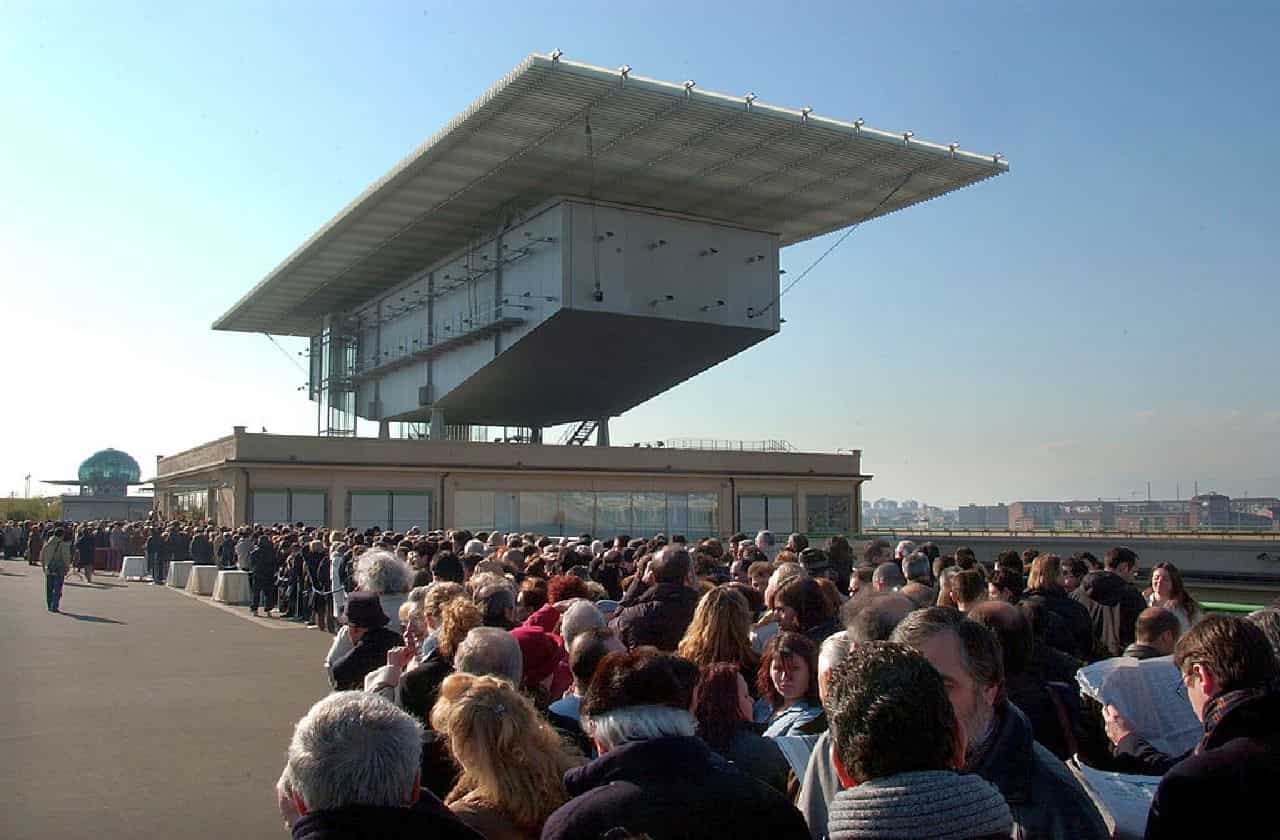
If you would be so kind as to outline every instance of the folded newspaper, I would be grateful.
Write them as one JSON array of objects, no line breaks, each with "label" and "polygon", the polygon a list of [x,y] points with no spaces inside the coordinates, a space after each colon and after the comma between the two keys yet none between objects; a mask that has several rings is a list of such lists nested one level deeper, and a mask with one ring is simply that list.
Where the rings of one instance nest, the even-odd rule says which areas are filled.
[{"label": "folded newspaper", "polygon": [[1141,840],[1144,836],[1148,814],[1160,777],[1135,775],[1096,770],[1073,758],[1067,765],[1083,784],[1108,823],[1116,840]]},{"label": "folded newspaper", "polygon": [[1170,756],[1178,756],[1195,747],[1203,734],[1203,727],[1191,707],[1181,675],[1169,656],[1142,660],[1126,657],[1118,657],[1104,660],[1082,668],[1076,674],[1081,691],[1104,705],[1112,705],[1133,724],[1136,733],[1157,749]]}]

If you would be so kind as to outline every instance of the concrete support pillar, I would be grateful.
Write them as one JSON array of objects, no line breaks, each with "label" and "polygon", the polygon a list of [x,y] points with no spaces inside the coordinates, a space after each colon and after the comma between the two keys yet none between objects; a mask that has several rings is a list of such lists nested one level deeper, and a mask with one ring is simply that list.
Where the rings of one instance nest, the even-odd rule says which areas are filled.
[{"label": "concrete support pillar", "polygon": [[531,443],[538,444],[543,444],[543,431],[541,427],[536,427],[536,426],[531,428],[531,432],[530,437]]},{"label": "concrete support pillar", "polygon": [[243,469],[236,469],[232,482],[233,488],[233,500],[232,525],[237,526],[250,524],[248,520],[249,500],[250,487],[247,470]]},{"label": "concrete support pillar", "polygon": [[430,418],[429,435],[429,439],[434,441],[445,439],[445,417],[443,412],[437,409],[433,409]]},{"label": "concrete support pillar", "polygon": [[597,446],[610,447],[608,416],[598,420],[597,435]]},{"label": "concrete support pillar", "polygon": [[390,439],[390,421],[386,420],[379,420],[379,431],[378,438],[382,440],[386,440]]}]

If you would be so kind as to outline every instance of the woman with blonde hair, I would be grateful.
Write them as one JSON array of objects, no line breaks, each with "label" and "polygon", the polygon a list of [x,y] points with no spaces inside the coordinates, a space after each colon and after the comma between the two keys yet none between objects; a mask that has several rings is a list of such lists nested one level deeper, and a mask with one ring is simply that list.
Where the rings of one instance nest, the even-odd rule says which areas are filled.
[{"label": "woman with blonde hair", "polygon": [[569,799],[563,780],[564,772],[583,762],[581,757],[573,754],[525,695],[500,678],[459,673],[446,678],[430,718],[433,728],[447,738],[451,753],[462,774],[444,801],[457,817],[489,840],[533,840],[539,837],[545,819]]},{"label": "woman with blonde hair", "polygon": [[701,667],[721,662],[732,663],[738,668],[749,686],[755,685],[760,660],[751,643],[751,630],[752,616],[745,598],[730,587],[723,585],[713,589],[701,598],[695,609],[694,615],[677,648],[677,655]]}]

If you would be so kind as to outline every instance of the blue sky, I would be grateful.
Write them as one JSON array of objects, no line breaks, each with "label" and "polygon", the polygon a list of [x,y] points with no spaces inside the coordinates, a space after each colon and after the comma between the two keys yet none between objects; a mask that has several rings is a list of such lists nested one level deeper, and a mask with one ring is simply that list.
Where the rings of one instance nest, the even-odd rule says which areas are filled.
[{"label": "blue sky", "polygon": [[[943,503],[1146,493],[1172,497],[1176,481],[1231,493],[1280,494],[1280,415],[1275,137],[1280,130],[1280,7],[1273,4],[726,3],[554,4],[123,4],[0,2],[0,317],[14,409],[1,415],[0,492],[22,491],[22,477],[66,478],[91,451],[109,445],[132,452],[149,474],[155,458],[227,433],[235,423],[277,432],[314,432],[315,412],[297,388],[306,377],[262,336],[212,333],[208,325],[322,223],[530,52],[562,48],[570,58],[728,92],[755,91],[761,99],[1008,156],[1010,174],[865,226],[783,299],[783,333],[615,420],[612,439],[621,443],[674,437],[785,438],[804,449],[860,448],[875,479],[867,494]],[[785,250],[782,263],[794,275],[831,244],[827,237]]]}]

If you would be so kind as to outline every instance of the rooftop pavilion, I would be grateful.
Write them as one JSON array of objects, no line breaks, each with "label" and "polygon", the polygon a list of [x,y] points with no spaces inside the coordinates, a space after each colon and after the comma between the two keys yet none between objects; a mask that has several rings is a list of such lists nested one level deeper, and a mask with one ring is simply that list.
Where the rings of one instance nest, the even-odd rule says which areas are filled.
[{"label": "rooftop pavilion", "polygon": [[311,337],[311,397],[317,401],[321,434],[353,435],[355,415],[382,423],[431,421],[431,437],[445,437],[445,423],[527,426],[540,441],[540,427],[577,420],[592,420],[607,443],[607,420],[779,331],[779,248],[908,207],[1005,172],[1009,166],[999,155],[979,154],[850,121],[760,103],[753,94],[729,95],[701,90],[693,80],[671,83],[567,60],[557,52],[531,55],[316,232],[214,324],[215,329]]}]

